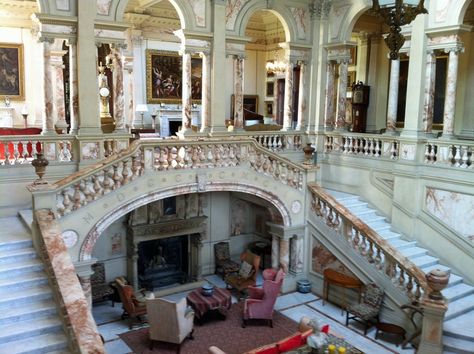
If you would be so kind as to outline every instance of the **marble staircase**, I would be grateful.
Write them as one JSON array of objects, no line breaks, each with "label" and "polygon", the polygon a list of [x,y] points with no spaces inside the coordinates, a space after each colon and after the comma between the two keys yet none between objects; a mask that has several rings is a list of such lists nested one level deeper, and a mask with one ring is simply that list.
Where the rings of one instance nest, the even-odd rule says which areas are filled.
[{"label": "marble staircase", "polygon": [[[448,286],[444,289],[443,294],[449,301],[449,305],[444,324],[443,339],[446,352],[459,353],[474,353],[474,287],[464,282],[462,276],[458,275],[451,271],[451,274]],[[372,208],[357,195],[350,194],[332,190],[327,190],[334,198],[375,231],[426,273],[433,269],[450,270],[449,266],[440,263],[439,259],[434,255],[414,241],[394,231],[389,221],[377,210]]]},{"label": "marble staircase", "polygon": [[62,325],[43,264],[32,244],[31,233],[27,225],[20,216],[0,218],[0,229],[2,233],[0,237],[0,329],[0,353],[29,353],[33,354],[48,353],[69,353],[67,339]]}]

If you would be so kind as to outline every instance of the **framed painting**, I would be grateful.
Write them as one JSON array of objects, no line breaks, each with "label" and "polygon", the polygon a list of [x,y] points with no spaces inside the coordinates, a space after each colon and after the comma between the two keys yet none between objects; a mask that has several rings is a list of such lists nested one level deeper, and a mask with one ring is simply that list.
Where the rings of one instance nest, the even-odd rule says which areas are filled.
[{"label": "framed painting", "polygon": [[24,100],[24,76],[23,53],[23,44],[0,43],[0,100],[4,100],[7,98],[11,100]]},{"label": "framed painting", "polygon": [[[146,50],[146,74],[147,96],[147,103],[180,103],[182,100],[182,57],[176,52],[153,50]],[[201,93],[202,89],[202,59],[198,56],[193,56],[191,60],[191,83],[192,99],[194,103],[200,103],[202,97]]]}]

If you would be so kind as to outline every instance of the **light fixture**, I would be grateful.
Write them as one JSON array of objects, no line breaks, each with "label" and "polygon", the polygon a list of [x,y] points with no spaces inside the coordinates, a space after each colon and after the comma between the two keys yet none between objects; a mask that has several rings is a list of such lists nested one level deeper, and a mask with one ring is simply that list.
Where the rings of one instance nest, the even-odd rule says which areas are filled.
[{"label": "light fixture", "polygon": [[137,104],[136,108],[136,112],[140,113],[141,117],[141,128],[144,128],[144,113],[147,112],[148,112],[148,108],[146,104]]},{"label": "light fixture", "polygon": [[[275,49],[274,54],[275,59],[267,61],[266,66],[267,73],[272,74],[281,74],[285,73],[287,67],[287,63],[283,60],[280,59],[280,54],[278,49],[279,48]],[[277,18],[276,23],[276,34],[279,41],[279,21]]]},{"label": "light fixture", "polygon": [[386,25],[390,27],[389,33],[385,39],[385,42],[390,50],[390,60],[396,60],[399,56],[399,49],[403,46],[405,39],[401,33],[401,27],[410,23],[415,19],[418,14],[425,14],[429,12],[424,7],[424,0],[373,0],[373,6],[371,12],[382,19]]}]

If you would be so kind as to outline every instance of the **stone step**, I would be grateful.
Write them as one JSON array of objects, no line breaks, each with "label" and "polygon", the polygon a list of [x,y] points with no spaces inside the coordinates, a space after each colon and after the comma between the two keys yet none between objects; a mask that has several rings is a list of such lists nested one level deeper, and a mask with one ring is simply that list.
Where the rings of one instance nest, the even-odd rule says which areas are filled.
[{"label": "stone step", "polygon": [[57,311],[56,306],[52,299],[43,300],[37,301],[31,303],[19,304],[14,303],[9,307],[5,308],[4,307],[0,313],[0,326],[9,325],[12,323],[36,318],[53,315],[56,316]]},{"label": "stone step", "polygon": [[339,191],[336,190],[326,189],[327,192],[331,194],[334,198],[338,199],[353,198],[360,198],[357,195]]},{"label": "stone step", "polygon": [[9,324],[5,329],[0,332],[0,345],[6,343],[36,336],[48,333],[57,332],[62,332],[62,323],[58,317],[51,317],[49,318],[44,318],[36,319],[33,321],[21,321],[13,324]]},{"label": "stone step", "polygon": [[454,353],[465,354],[473,354],[474,352],[474,341],[459,339],[461,338],[455,338],[450,336],[444,335],[443,338],[443,342],[444,348]]},{"label": "stone step", "polygon": [[436,258],[428,255],[424,255],[424,256],[414,258],[412,261],[417,267],[422,268],[434,265],[439,264],[439,260]]},{"label": "stone step", "polygon": [[451,320],[445,321],[443,331],[445,334],[455,338],[458,338],[470,341],[474,341],[474,310],[472,310],[456,318]]},{"label": "stone step", "polygon": [[14,241],[31,240],[31,234],[28,228],[22,221],[20,217],[16,216],[11,217],[6,217],[0,218],[0,230],[2,230],[2,243],[6,242],[5,243]]},{"label": "stone step", "polygon": [[367,224],[372,224],[378,222],[382,222],[387,223],[386,218],[383,216],[378,215],[374,213],[369,215],[366,215],[362,220]]},{"label": "stone step", "polygon": [[31,228],[33,220],[33,210],[31,209],[23,209],[25,210],[20,210],[18,213],[20,218],[29,230],[31,233]]},{"label": "stone step", "polygon": [[366,203],[363,205],[362,205],[355,207],[351,207],[350,209],[352,213],[359,217],[364,217],[368,215],[369,214],[377,214],[377,211],[373,209],[371,209]]},{"label": "stone step", "polygon": [[387,240],[389,240],[401,238],[402,235],[389,229],[385,230],[384,230],[380,232],[379,231],[379,235],[383,238]]},{"label": "stone step", "polygon": [[25,247],[23,248],[11,249],[5,250],[1,250],[0,248],[0,264],[11,263],[16,262],[27,259],[35,258],[37,257],[36,250],[32,247]]},{"label": "stone step", "polygon": [[0,312],[14,304],[17,306],[23,304],[33,303],[37,301],[43,300],[52,299],[53,295],[48,283],[44,285],[39,285],[26,289],[21,289],[14,291],[9,291],[0,295]]},{"label": "stone step", "polygon": [[7,277],[0,279],[0,294],[9,291],[18,290],[27,288],[38,285],[47,284],[48,280],[46,273],[43,271],[37,271],[35,272],[30,272],[18,275],[14,277]]},{"label": "stone step", "polygon": [[7,277],[15,277],[24,273],[29,272],[40,271],[44,268],[42,263],[40,259],[36,258],[32,259],[29,259],[18,262],[12,264],[8,263],[4,264],[0,264],[0,279]]},{"label": "stone step", "polygon": [[389,223],[385,222],[374,225],[369,225],[373,230],[379,234],[384,231],[389,230],[390,230],[391,226]]},{"label": "stone step", "polygon": [[66,336],[62,333],[49,333],[44,335],[36,336],[33,338],[22,339],[17,341],[13,341],[0,345],[0,353],[30,354],[38,354],[49,353],[53,351],[63,350],[67,350],[67,340]]},{"label": "stone step", "polygon": [[466,296],[471,296],[474,292],[474,287],[471,286],[464,283],[460,283],[446,288],[442,291],[442,294],[451,302]]},{"label": "stone step", "polygon": [[448,305],[448,309],[445,316],[445,321],[464,314],[474,309],[474,296],[466,296],[468,297],[461,298],[451,302]]},{"label": "stone step", "polygon": [[395,239],[390,239],[390,245],[395,248],[399,250],[399,251],[403,249],[408,248],[414,247],[417,243],[416,241],[407,241],[400,239],[402,238],[397,239],[393,238]]},{"label": "stone step", "polygon": [[418,257],[419,257],[423,256],[427,254],[427,250],[419,247],[414,246],[416,247],[404,248],[403,248],[399,250],[401,254],[408,258],[412,260]]},{"label": "stone step", "polygon": [[21,249],[24,248],[32,247],[33,245],[32,241],[30,237],[24,237],[26,238],[12,241],[2,241],[0,244],[0,251],[4,252],[4,251]]}]

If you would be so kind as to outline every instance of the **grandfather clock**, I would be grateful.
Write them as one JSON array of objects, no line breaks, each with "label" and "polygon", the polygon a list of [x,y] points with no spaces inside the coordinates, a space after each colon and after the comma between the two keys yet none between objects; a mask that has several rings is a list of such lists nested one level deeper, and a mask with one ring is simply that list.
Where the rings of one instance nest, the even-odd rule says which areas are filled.
[{"label": "grandfather clock", "polygon": [[369,100],[370,86],[365,85],[360,81],[353,84],[352,89],[352,132],[365,132],[366,128],[367,109],[369,104]]}]

